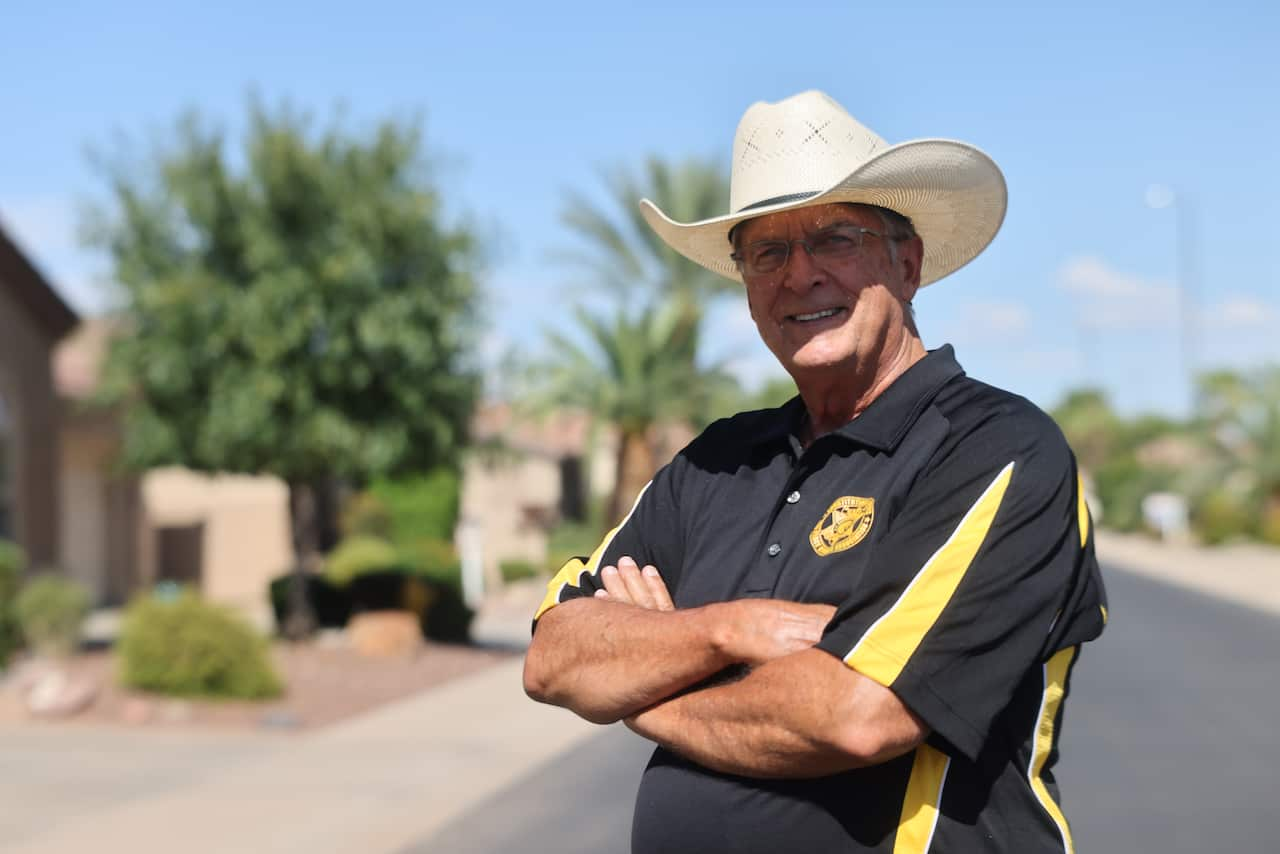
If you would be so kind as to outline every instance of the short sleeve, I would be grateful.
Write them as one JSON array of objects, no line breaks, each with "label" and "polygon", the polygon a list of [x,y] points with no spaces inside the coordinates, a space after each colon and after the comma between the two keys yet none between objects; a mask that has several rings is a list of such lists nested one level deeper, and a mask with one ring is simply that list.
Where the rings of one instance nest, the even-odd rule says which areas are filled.
[{"label": "short sleeve", "polygon": [[865,574],[839,608],[819,646],[856,670],[894,691],[934,732],[969,758],[975,760],[994,722],[1029,669],[1055,653],[1055,625],[1066,615],[1076,627],[1082,622],[1062,609],[1087,609],[1089,597],[1080,595],[1097,571],[1092,551],[1084,547],[1082,504],[1074,460],[1060,432],[1039,411],[991,419],[963,439],[944,446],[913,485]]},{"label": "short sleeve", "polygon": [[614,563],[623,556],[630,556],[640,564],[652,564],[658,568],[669,589],[675,590],[681,572],[683,555],[683,536],[678,507],[678,482],[685,462],[682,454],[662,468],[638,495],[629,512],[618,525],[608,532],[589,556],[577,556],[569,559],[548,584],[547,592],[534,617],[534,623],[552,607],[575,598],[590,597],[604,587],[599,577],[600,568]]}]

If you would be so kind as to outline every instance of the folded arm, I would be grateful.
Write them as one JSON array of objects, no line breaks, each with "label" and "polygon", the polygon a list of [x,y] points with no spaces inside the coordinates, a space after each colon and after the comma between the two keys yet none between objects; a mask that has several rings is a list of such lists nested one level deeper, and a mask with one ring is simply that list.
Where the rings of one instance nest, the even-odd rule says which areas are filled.
[{"label": "folded arm", "polygon": [[627,725],[637,733],[701,765],[721,772],[753,777],[810,778],[883,762],[917,747],[929,733],[927,727],[892,692],[823,651],[809,649],[763,664],[739,681],[692,692],[664,701],[627,719]]},{"label": "folded arm", "polygon": [[533,699],[567,708],[594,723],[611,723],[649,707],[734,664],[764,662],[814,645],[835,608],[824,605],[803,605],[773,600],[738,600],[676,611],[656,570],[647,566],[643,572],[627,557],[616,567],[605,567],[601,572],[605,587],[597,597],[577,599],[556,606],[542,615],[525,661],[524,687]]}]

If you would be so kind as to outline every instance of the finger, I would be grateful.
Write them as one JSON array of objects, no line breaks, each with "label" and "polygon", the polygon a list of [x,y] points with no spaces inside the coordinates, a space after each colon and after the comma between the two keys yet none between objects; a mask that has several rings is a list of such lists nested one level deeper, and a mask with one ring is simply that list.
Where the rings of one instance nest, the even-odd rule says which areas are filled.
[{"label": "finger", "polygon": [[626,604],[635,604],[632,600],[617,568],[613,566],[606,566],[601,571],[601,575],[606,590],[612,600]]},{"label": "finger", "polygon": [[641,573],[655,600],[658,610],[667,611],[675,610],[674,604],[666,586],[656,567],[646,564]]},{"label": "finger", "polygon": [[657,609],[657,603],[647,584],[641,576],[639,569],[634,560],[629,557],[624,557],[619,560],[618,569],[619,575],[624,583],[633,603],[648,609]]},{"label": "finger", "polygon": [[593,594],[595,598],[602,599],[609,599],[610,595],[606,589],[599,589]]}]

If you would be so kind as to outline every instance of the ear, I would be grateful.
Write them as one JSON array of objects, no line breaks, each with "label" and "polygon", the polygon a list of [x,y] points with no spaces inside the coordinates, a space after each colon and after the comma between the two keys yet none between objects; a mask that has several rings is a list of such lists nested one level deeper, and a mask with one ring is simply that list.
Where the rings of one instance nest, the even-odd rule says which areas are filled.
[{"label": "ear", "polygon": [[898,260],[901,279],[905,287],[904,299],[909,302],[914,296],[920,284],[923,249],[922,241],[918,236],[899,243]]}]

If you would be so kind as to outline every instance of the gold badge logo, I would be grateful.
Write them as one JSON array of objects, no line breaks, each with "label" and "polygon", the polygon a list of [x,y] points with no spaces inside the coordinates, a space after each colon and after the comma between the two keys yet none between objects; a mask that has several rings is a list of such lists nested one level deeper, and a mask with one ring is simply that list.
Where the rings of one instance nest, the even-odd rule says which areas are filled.
[{"label": "gold badge logo", "polygon": [[871,528],[874,517],[874,498],[843,496],[834,501],[810,534],[810,545],[819,556],[825,556],[849,549],[863,540]]}]

